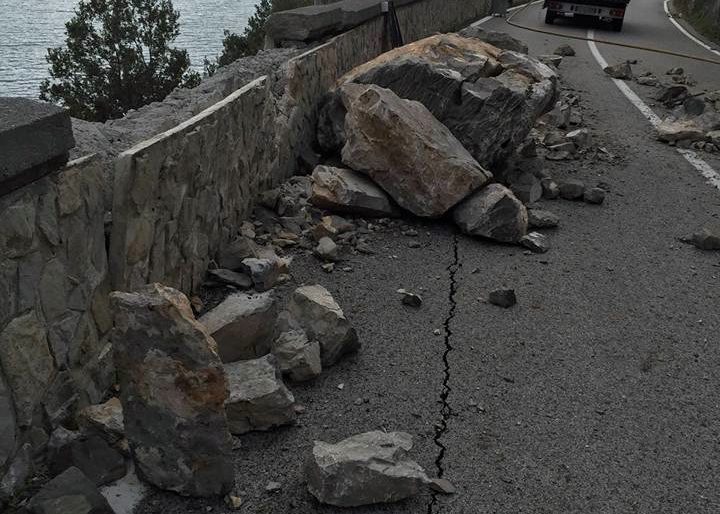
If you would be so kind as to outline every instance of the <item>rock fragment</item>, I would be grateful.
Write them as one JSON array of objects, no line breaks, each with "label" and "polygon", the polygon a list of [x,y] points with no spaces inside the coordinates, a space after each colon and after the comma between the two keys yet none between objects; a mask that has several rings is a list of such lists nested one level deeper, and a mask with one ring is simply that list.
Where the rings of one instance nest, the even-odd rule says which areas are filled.
[{"label": "rock fragment", "polygon": [[151,284],[133,293],[111,293],[115,318],[112,338],[115,362],[119,380],[125,430],[136,465],[146,480],[158,487],[184,495],[201,496],[223,495],[231,489],[234,479],[231,445],[224,408],[227,390],[223,368],[216,352],[216,345],[203,325],[195,320],[188,300],[181,292],[158,284]]},{"label": "rock fragment", "polygon": [[108,484],[125,476],[127,470],[124,458],[118,451],[114,449],[102,438],[98,435],[85,436],[67,431],[62,426],[54,431],[49,444],[49,457],[48,462],[49,468],[53,474],[58,474],[71,467],[76,467],[97,486]]},{"label": "rock fragment", "polygon": [[556,182],[549,178],[544,178],[540,180],[543,192],[543,198],[550,199],[556,199],[560,196],[560,192],[559,187]]},{"label": "rock fragment", "polygon": [[242,289],[248,289],[252,287],[252,280],[246,273],[239,273],[231,270],[219,268],[220,269],[212,269],[207,272],[209,278],[213,283],[225,285],[230,285]]},{"label": "rock fragment", "polygon": [[444,494],[455,494],[456,490],[455,486],[451,482],[446,479],[439,478],[431,479],[430,487],[433,491],[438,492]]},{"label": "rock fragment", "polygon": [[340,307],[335,301],[329,291],[320,285],[311,285],[297,288],[292,294],[288,307],[289,312],[306,332],[308,339],[318,341],[320,345],[322,363],[323,367],[336,363],[343,355],[357,351],[361,347],[356,332],[351,326]]},{"label": "rock fragment", "polygon": [[708,225],[692,235],[692,236],[683,240],[686,241],[700,249],[705,250],[720,250],[720,225]]},{"label": "rock fragment", "polygon": [[257,294],[236,293],[229,296],[216,307],[201,317],[199,321],[205,326],[217,343],[217,352],[223,362],[231,362],[243,359],[250,359],[262,356],[269,352],[272,339],[273,327],[277,312],[275,302],[269,292]]},{"label": "rock fragment", "polygon": [[572,131],[566,134],[566,138],[574,144],[578,148],[583,148],[587,147],[590,141],[590,136],[589,132],[587,128],[581,128]]},{"label": "rock fragment", "polygon": [[558,226],[559,222],[559,217],[555,214],[549,211],[540,209],[528,209],[528,223],[530,228],[553,228]]},{"label": "rock fragment", "polygon": [[116,514],[94,484],[77,468],[71,467],[50,481],[37,493],[32,497],[27,506],[27,510],[32,514]]},{"label": "rock fragment", "polygon": [[327,237],[322,237],[318,242],[317,246],[315,247],[314,252],[319,258],[325,261],[337,261],[339,258],[339,249],[337,245],[331,238]]},{"label": "rock fragment", "polygon": [[542,196],[542,186],[539,180],[532,173],[526,172],[520,175],[517,179],[513,180],[510,186],[510,189],[517,199],[526,204],[530,204],[539,200]]},{"label": "rock fragment", "polygon": [[563,57],[558,55],[541,55],[537,57],[541,62],[549,66],[552,66],[556,68],[559,68],[563,60]]},{"label": "rock fragment", "polygon": [[356,435],[335,444],[315,440],[312,456],[306,466],[306,474],[308,490],[321,503],[342,507],[350,507],[399,501],[418,494],[430,481],[422,468],[415,462],[409,459],[408,453],[412,448],[412,438],[408,433],[375,431]]},{"label": "rock fragment", "polygon": [[229,395],[226,405],[228,423],[231,433],[238,435],[253,431],[264,431],[283,425],[293,423],[295,418],[294,405],[295,401],[292,394],[283,383],[276,359],[272,354],[258,359],[226,364],[224,365],[228,383]]},{"label": "rock fragment", "polygon": [[587,203],[594,204],[598,205],[603,203],[605,199],[606,193],[602,188],[596,187],[585,189],[583,196],[583,200]]},{"label": "rock fragment", "polygon": [[613,78],[623,80],[632,80],[634,76],[632,70],[630,63],[628,61],[614,65],[605,67],[604,69],[605,73],[609,75]]},{"label": "rock fragment", "polygon": [[495,31],[482,29],[478,26],[471,25],[461,30],[458,34],[463,37],[478,39],[498,48],[517,52],[528,55],[529,51],[527,44],[515,38],[504,32]]},{"label": "rock fragment", "polygon": [[232,270],[236,270],[241,268],[243,259],[254,257],[259,257],[260,248],[252,239],[242,236],[240,236],[220,250],[216,261],[221,268]]},{"label": "rock fragment", "polygon": [[340,212],[344,212],[369,217],[387,217],[396,216],[398,212],[387,193],[364,175],[351,170],[326,166],[317,166],[312,175],[313,185],[310,200],[312,204],[320,208]]},{"label": "rock fragment", "polygon": [[300,382],[313,379],[320,375],[322,368],[320,353],[320,344],[316,341],[309,341],[303,329],[298,328],[282,332],[274,341],[272,345],[272,352],[277,359],[281,372],[294,382]]},{"label": "rock fragment", "polygon": [[573,56],[577,55],[574,49],[571,45],[567,44],[562,44],[557,48],[555,49],[554,54],[556,55],[568,57],[569,56]]},{"label": "rock fragment", "polygon": [[402,289],[397,291],[402,295],[402,303],[409,306],[419,308],[423,302],[420,296]]},{"label": "rock fragment", "polygon": [[430,217],[439,217],[477,188],[488,182],[492,175],[480,166],[449,130],[443,125],[421,103],[402,99],[390,90],[373,85],[362,85],[349,83],[342,86],[340,90],[348,110],[345,120],[346,143],[342,151],[342,161],[351,168],[367,174],[379,185],[402,207],[419,216]]},{"label": "rock fragment", "polygon": [[585,191],[585,185],[582,181],[570,179],[563,182],[559,185],[559,193],[562,198],[568,200],[577,200],[582,199]]},{"label": "rock fragment", "polygon": [[276,285],[282,272],[283,265],[278,258],[245,258],[241,264],[241,268],[251,279],[256,291],[261,292],[267,291]]},{"label": "rock fragment", "polygon": [[520,241],[521,245],[535,253],[544,253],[548,251],[549,247],[548,237],[538,232],[530,232],[524,236]]},{"label": "rock fragment", "polygon": [[517,301],[514,289],[499,289],[490,292],[488,299],[489,303],[505,308],[511,307],[517,303]]},{"label": "rock fragment", "polygon": [[485,188],[473,194],[454,209],[453,216],[456,223],[465,234],[480,236],[506,243],[516,243],[526,234],[528,221],[526,207],[513,194],[510,190],[499,184],[491,184]]}]

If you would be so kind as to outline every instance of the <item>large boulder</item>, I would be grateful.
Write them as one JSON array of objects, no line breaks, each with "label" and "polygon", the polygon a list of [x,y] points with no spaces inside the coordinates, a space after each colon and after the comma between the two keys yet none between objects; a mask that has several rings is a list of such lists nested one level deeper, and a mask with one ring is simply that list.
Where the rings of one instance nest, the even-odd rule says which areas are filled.
[{"label": "large boulder", "polygon": [[383,190],[365,176],[351,170],[321,165],[315,168],[312,175],[312,194],[310,198],[311,203],[319,208],[369,217],[388,217],[397,215],[397,211],[389,197]]},{"label": "large boulder", "polygon": [[347,110],[345,118],[346,141],[342,151],[342,161],[351,168],[367,174],[379,185],[402,207],[419,216],[430,217],[441,216],[470,193],[488,182],[492,175],[480,166],[456,138],[421,103],[402,99],[390,90],[372,85],[349,84],[342,85],[340,92]]},{"label": "large boulder", "polygon": [[310,380],[320,375],[322,369],[320,345],[318,341],[309,341],[303,329],[289,330],[278,335],[272,345],[272,353],[277,359],[281,372],[294,382],[300,382]]},{"label": "large boulder", "polygon": [[402,98],[419,101],[440,121],[445,124],[481,165],[491,169],[509,157],[517,146],[525,139],[538,117],[554,105],[558,92],[557,73],[541,62],[522,53],[500,49],[478,39],[451,34],[444,34],[430,37],[390,51],[350,71],[341,81],[377,85],[390,89]]},{"label": "large boulder", "polygon": [[322,503],[343,507],[352,507],[377,503],[395,502],[418,494],[430,481],[421,466],[407,457],[412,447],[412,436],[403,432],[389,432],[374,431],[353,436],[335,444],[315,440],[312,456],[306,467],[306,475],[309,492]]},{"label": "large boulder", "polygon": [[94,484],[77,468],[71,467],[46,484],[27,504],[27,511],[33,514],[116,514]]},{"label": "large boulder", "polygon": [[157,284],[151,284],[134,293],[115,292],[111,294],[115,315],[115,327],[112,334],[114,356],[120,387],[125,431],[135,462],[143,476],[155,486],[184,495],[205,496],[225,494],[232,488],[234,478],[231,454],[232,447],[224,406],[228,394],[224,371],[216,350],[216,345],[204,326],[195,320],[188,299],[179,291]]},{"label": "large boulder", "polygon": [[474,38],[485,42],[500,49],[513,51],[525,54],[530,53],[527,44],[513,37],[506,33],[497,31],[486,30],[476,25],[471,25],[458,32],[458,35],[468,38]]},{"label": "large boulder", "polygon": [[297,288],[293,293],[288,306],[288,310],[311,340],[317,340],[320,344],[322,366],[329,366],[335,363],[344,355],[359,350],[360,344],[356,331],[350,324],[339,305],[335,301],[329,291],[320,285],[311,285]]},{"label": "large boulder", "polygon": [[229,390],[229,396],[226,406],[228,421],[231,433],[238,435],[255,430],[264,431],[279,426],[292,423],[295,417],[294,404],[294,397],[282,381],[280,370],[274,356],[268,355],[259,359],[227,364],[225,366]]},{"label": "large boulder", "polygon": [[459,205],[453,212],[453,217],[456,223],[465,234],[480,236],[506,243],[518,243],[527,232],[528,218],[526,207],[516,198],[510,190],[499,184],[493,184],[472,195]]},{"label": "large boulder", "polygon": [[276,315],[275,301],[269,293],[256,294],[236,293],[229,296],[216,307],[202,316],[199,321],[205,326],[217,343],[218,353],[223,362],[228,362],[259,357],[269,353],[272,340],[274,323]]}]

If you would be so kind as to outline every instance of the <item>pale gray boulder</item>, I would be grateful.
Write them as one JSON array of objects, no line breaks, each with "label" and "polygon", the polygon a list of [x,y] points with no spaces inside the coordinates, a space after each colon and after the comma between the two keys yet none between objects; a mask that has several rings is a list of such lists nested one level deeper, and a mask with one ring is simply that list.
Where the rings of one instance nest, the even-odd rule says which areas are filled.
[{"label": "pale gray boulder", "polygon": [[470,235],[480,236],[506,243],[517,243],[527,233],[528,219],[526,207],[513,194],[509,189],[499,184],[492,184],[472,195],[455,208],[453,212],[453,219],[463,232]]},{"label": "pale gray boulder", "polygon": [[300,382],[313,379],[320,375],[322,368],[320,346],[319,341],[309,341],[304,330],[298,328],[280,333],[272,345],[272,353],[277,359],[281,372],[293,382]]},{"label": "pale gray boulder", "polygon": [[237,293],[230,295],[216,307],[202,316],[199,320],[207,329],[216,342],[219,356],[223,362],[231,362],[244,359],[251,359],[265,355],[269,352],[272,339],[274,321],[277,313],[275,301],[269,292],[257,294]]},{"label": "pale gray boulder", "polygon": [[288,311],[306,333],[309,340],[317,340],[320,345],[322,366],[329,366],[337,362],[343,355],[357,351],[361,347],[356,331],[350,324],[339,305],[335,301],[329,291],[320,285],[301,286],[294,291],[288,304]]},{"label": "pale gray boulder", "polygon": [[306,474],[308,490],[321,503],[342,507],[352,507],[377,503],[386,503],[399,501],[417,494],[430,484],[430,480],[420,465],[409,459],[408,453],[412,448],[412,436],[403,432],[389,432],[374,431],[353,436],[335,444],[315,440],[312,455],[306,466]]},{"label": "pale gray boulder", "polygon": [[283,383],[276,358],[270,355],[257,359],[226,364],[224,366],[228,384],[229,396],[226,405],[228,423],[231,433],[238,435],[253,431],[265,431],[275,427],[292,423],[295,419],[294,398],[292,394]]},{"label": "pale gray boulder", "polygon": [[370,217],[389,217],[398,215],[398,210],[384,191],[364,175],[351,170],[320,165],[314,169],[312,176],[313,184],[310,202],[318,208]]},{"label": "pale gray boulder", "polygon": [[224,406],[228,394],[224,370],[216,351],[217,346],[205,327],[195,320],[189,300],[179,291],[157,284],[151,284],[134,293],[114,292],[111,296],[115,318],[112,338],[115,363],[119,381],[125,431],[135,463],[144,478],[157,487],[190,496],[209,496],[226,494],[234,483],[231,438],[228,429]]}]

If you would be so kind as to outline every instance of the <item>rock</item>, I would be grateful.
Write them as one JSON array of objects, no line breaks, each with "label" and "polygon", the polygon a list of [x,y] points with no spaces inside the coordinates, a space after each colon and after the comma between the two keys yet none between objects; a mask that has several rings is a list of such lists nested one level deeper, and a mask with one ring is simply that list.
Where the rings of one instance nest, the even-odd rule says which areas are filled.
[{"label": "rock", "polygon": [[674,67],[669,69],[666,73],[666,75],[674,76],[677,75],[683,75],[685,72],[683,68],[679,67]]},{"label": "rock", "polygon": [[567,57],[568,56],[573,56],[577,55],[574,49],[571,45],[567,44],[561,44],[554,52],[555,55],[563,56]]},{"label": "rock", "polygon": [[698,248],[704,250],[720,250],[720,226],[716,225],[707,226],[692,235],[688,240],[692,244]]},{"label": "rock", "polygon": [[541,62],[549,66],[552,66],[556,68],[559,68],[563,60],[563,57],[556,55],[541,55],[537,57]]},{"label": "rock", "polygon": [[559,217],[555,214],[549,211],[541,209],[528,209],[528,224],[529,228],[553,228],[558,226],[559,222]]},{"label": "rock", "polygon": [[513,289],[499,289],[490,292],[488,299],[489,303],[505,308],[511,307],[517,303],[515,292]]},{"label": "rock", "polygon": [[668,107],[673,107],[682,103],[689,95],[689,91],[686,85],[670,85],[660,89],[656,97],[657,100]]},{"label": "rock", "polygon": [[542,194],[544,198],[549,199],[556,199],[560,196],[560,192],[559,187],[552,179],[548,178],[541,179],[541,184],[543,192]]},{"label": "rock", "polygon": [[252,280],[246,273],[240,273],[226,269],[212,269],[207,272],[209,279],[217,284],[230,285],[242,289],[248,289],[252,287]]},{"label": "rock", "polygon": [[520,241],[521,245],[535,253],[544,253],[548,251],[549,247],[549,243],[548,238],[544,235],[538,232],[530,232],[524,236]]},{"label": "rock", "polygon": [[315,440],[312,456],[306,467],[306,475],[309,492],[321,503],[342,507],[350,507],[380,503],[396,502],[417,494],[430,482],[424,471],[416,462],[409,460],[408,453],[412,447],[412,438],[408,433],[375,431],[356,435],[335,444]]},{"label": "rock", "polygon": [[583,195],[585,191],[585,185],[582,181],[576,180],[569,180],[562,182],[559,186],[559,193],[562,198],[568,200],[577,200],[582,199]]},{"label": "rock", "polygon": [[224,408],[227,392],[224,370],[216,352],[217,346],[204,326],[195,320],[188,300],[181,292],[158,284],[151,284],[133,293],[113,292],[111,296],[115,317],[112,341],[121,394],[125,430],[136,465],[147,481],[158,487],[185,495],[200,496],[223,495],[233,486],[234,476],[230,439]]},{"label": "rock", "polygon": [[530,204],[539,200],[542,196],[542,187],[540,181],[533,174],[525,172],[521,174],[517,179],[512,182],[510,189],[517,199],[518,199],[525,204]]},{"label": "rock", "polygon": [[606,74],[610,75],[613,79],[628,80],[633,80],[633,75],[632,68],[628,62],[624,62],[611,66],[605,67],[604,70]]},{"label": "rock", "polygon": [[218,354],[223,362],[231,362],[243,359],[251,359],[265,355],[269,352],[272,339],[273,327],[277,311],[275,302],[270,293],[251,294],[241,293],[236,293],[229,296],[216,307],[201,317],[199,321],[205,326],[216,342]]},{"label": "rock", "polygon": [[398,212],[387,194],[379,187],[365,176],[354,171],[345,169],[326,166],[317,166],[312,174],[313,184],[310,200],[312,204],[319,208],[369,217],[389,217],[396,216]]},{"label": "rock", "polygon": [[227,495],[224,500],[226,505],[233,510],[237,510],[241,508],[243,503],[243,499],[241,497],[233,495]]},{"label": "rock", "polygon": [[680,141],[696,141],[704,138],[705,132],[692,120],[664,120],[656,127],[659,141],[676,143]]},{"label": "rock", "polygon": [[27,510],[33,514],[116,514],[94,484],[78,469],[72,467],[50,481],[37,493],[32,497],[27,506]]},{"label": "rock", "polygon": [[282,486],[279,482],[269,481],[265,488],[265,491],[272,494],[277,492],[281,490]]},{"label": "rock", "polygon": [[299,328],[282,332],[274,341],[272,345],[272,352],[277,359],[281,372],[293,382],[300,382],[313,379],[321,375],[322,367],[320,352],[320,344],[316,341],[309,341],[304,330]]},{"label": "rock", "polygon": [[222,249],[219,253],[217,258],[217,262],[220,267],[232,270],[236,270],[241,268],[243,259],[254,257],[259,257],[260,250],[258,245],[252,240],[246,237],[240,236]]},{"label": "rock", "polygon": [[453,212],[453,219],[463,232],[470,235],[480,236],[506,243],[516,243],[526,234],[528,221],[526,207],[513,194],[510,190],[499,184],[492,184],[477,192],[461,203]]},{"label": "rock", "polygon": [[595,204],[601,204],[604,202],[606,194],[604,190],[598,187],[586,189],[583,195],[583,199],[586,203]]},{"label": "rock", "polygon": [[6,383],[2,370],[2,366],[0,366],[0,469],[1,471],[8,460],[9,460],[15,450],[16,439],[15,428],[15,413],[13,405],[12,394]]},{"label": "rock", "polygon": [[716,131],[711,131],[706,134],[706,138],[717,147],[720,147],[720,130],[714,130]]},{"label": "rock", "polygon": [[308,339],[318,341],[320,345],[322,363],[323,367],[332,365],[343,355],[357,351],[360,345],[356,332],[350,325],[343,312],[327,290],[319,285],[311,285],[297,288],[293,293],[288,306],[288,310],[306,332]]},{"label": "rock", "polygon": [[455,486],[451,482],[446,479],[439,478],[431,479],[430,487],[433,491],[438,492],[444,494],[455,494],[456,490]]},{"label": "rock", "polygon": [[430,217],[439,217],[473,191],[487,182],[492,175],[480,166],[454,136],[420,103],[401,99],[392,91],[372,85],[344,84],[340,90],[348,111],[345,121],[346,142],[342,152],[342,161],[352,169],[366,173],[402,207],[419,216]]},{"label": "rock", "polygon": [[392,50],[351,71],[343,80],[377,85],[391,89],[400,97],[421,102],[439,121],[446,125],[481,166],[492,169],[507,159],[526,138],[538,117],[553,106],[557,95],[557,73],[537,60],[516,52],[500,50],[479,40],[451,34],[433,36]]},{"label": "rock", "polygon": [[584,128],[579,129],[567,133],[565,137],[570,141],[578,148],[582,148],[587,147],[590,141],[590,135],[588,129]]},{"label": "rock", "polygon": [[653,87],[657,86],[659,84],[659,80],[654,76],[647,76],[643,77],[638,77],[636,78],[636,82],[641,85]]},{"label": "rock", "polygon": [[345,129],[345,121],[346,109],[341,97],[338,94],[328,93],[322,101],[320,110],[318,115],[317,132],[317,137],[318,145],[322,151],[329,155],[339,154],[346,140]]},{"label": "rock", "polygon": [[686,99],[683,103],[683,107],[687,115],[692,116],[698,116],[703,114],[705,110],[706,105],[705,101],[701,98],[696,96],[691,96]]},{"label": "rock", "polygon": [[58,432],[65,429],[61,427],[54,431],[49,444],[49,453],[48,464],[50,471],[54,474],[58,474],[72,467],[76,467],[97,486],[109,484],[125,476],[127,470],[124,458],[118,451],[114,449],[102,438],[96,434],[85,436]]},{"label": "rock", "polygon": [[318,244],[314,250],[315,255],[321,259],[327,261],[337,261],[339,258],[339,248],[331,238],[327,237],[322,237],[318,242]]},{"label": "rock", "polygon": [[503,32],[482,29],[478,26],[471,25],[460,31],[458,35],[467,38],[474,38],[487,43],[497,48],[526,54],[530,53],[527,44]]},{"label": "rock", "polygon": [[23,443],[17,450],[4,470],[4,474],[0,479],[0,503],[10,498],[19,492],[33,472],[34,468],[33,464],[32,447],[30,443]]},{"label": "rock", "polygon": [[282,273],[282,265],[277,258],[247,258],[242,261],[241,268],[247,276],[249,275],[256,291],[263,292],[273,288],[277,283],[279,278]]},{"label": "rock", "polygon": [[231,433],[238,435],[253,431],[265,431],[278,426],[293,423],[295,418],[294,404],[295,400],[292,394],[283,383],[275,356],[269,355],[258,359],[226,364],[224,365],[228,383],[229,395],[226,405],[227,419]]},{"label": "rock", "polygon": [[401,289],[397,291],[402,295],[402,304],[417,308],[421,306],[423,302],[420,296],[410,292],[403,290],[405,289]]}]

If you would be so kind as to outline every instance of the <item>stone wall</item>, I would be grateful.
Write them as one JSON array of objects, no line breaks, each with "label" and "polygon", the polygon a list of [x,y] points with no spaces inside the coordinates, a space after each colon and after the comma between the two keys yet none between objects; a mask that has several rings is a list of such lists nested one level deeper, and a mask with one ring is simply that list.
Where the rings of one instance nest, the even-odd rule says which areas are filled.
[{"label": "stone wall", "polygon": [[12,458],[16,448],[29,441],[34,445],[43,439],[40,434],[67,421],[77,406],[99,401],[112,383],[112,365],[106,336],[111,327],[108,299],[109,289],[104,231],[100,161],[92,156],[70,162],[66,167],[0,199],[0,294],[3,304],[0,314],[0,467]]}]

